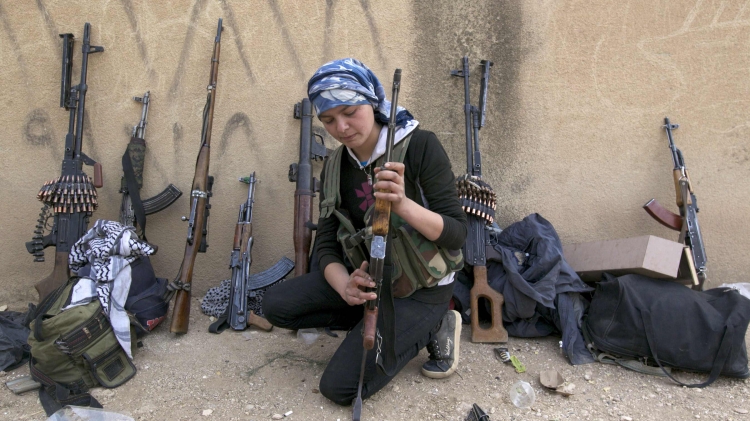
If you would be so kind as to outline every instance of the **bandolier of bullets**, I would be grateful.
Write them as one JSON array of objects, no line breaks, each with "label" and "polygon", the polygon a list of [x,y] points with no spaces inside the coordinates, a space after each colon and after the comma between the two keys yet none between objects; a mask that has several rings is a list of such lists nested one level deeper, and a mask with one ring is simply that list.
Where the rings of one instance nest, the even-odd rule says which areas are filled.
[{"label": "bandolier of bullets", "polygon": [[488,184],[478,177],[465,174],[456,178],[456,187],[458,192],[459,200],[463,209],[466,213],[480,217],[487,221],[487,224],[493,224],[495,216],[496,194]]},{"label": "bandolier of bullets", "polygon": [[49,206],[56,213],[93,212],[98,206],[96,189],[93,185],[91,178],[85,175],[69,175],[60,177],[46,182],[40,190],[37,196],[38,200]]}]

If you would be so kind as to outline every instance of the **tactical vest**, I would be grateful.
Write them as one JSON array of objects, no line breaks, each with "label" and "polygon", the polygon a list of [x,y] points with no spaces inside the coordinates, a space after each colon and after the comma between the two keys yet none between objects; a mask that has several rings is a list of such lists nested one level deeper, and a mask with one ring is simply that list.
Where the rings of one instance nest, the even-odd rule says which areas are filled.
[{"label": "tactical vest", "polygon": [[[418,289],[434,287],[441,279],[463,267],[463,256],[461,250],[449,250],[439,246],[425,237],[395,213],[391,212],[391,227],[389,231],[391,244],[391,259],[393,267],[392,280],[393,296],[399,298],[407,297]],[[323,189],[324,199],[320,203],[320,217],[324,218],[335,215],[339,221],[339,227],[337,231],[337,238],[351,264],[357,269],[367,259],[369,247],[373,236],[370,224],[365,228],[357,231],[346,213],[341,207],[340,184],[342,155],[346,153],[343,145],[336,149],[326,163],[324,169],[324,182]],[[410,134],[392,148],[392,162],[403,162],[411,139]],[[365,220],[370,221],[374,204],[366,210]],[[386,157],[382,156],[375,161],[374,165],[380,167]]]},{"label": "tactical vest", "polygon": [[[87,304],[60,311],[70,303],[73,287],[80,278],[72,276],[67,283],[48,295],[39,305],[35,313],[35,318],[30,325],[31,332],[28,339],[31,350],[30,371],[33,378],[44,386],[40,392],[45,392],[61,406],[70,405],[88,406],[91,396],[87,393],[90,388],[101,386],[113,388],[123,384],[136,374],[136,368],[129,359],[116,338],[109,321],[103,310],[98,298]],[[40,398],[45,406],[44,397],[40,394]],[[131,335],[135,338],[135,333],[131,329]]]}]

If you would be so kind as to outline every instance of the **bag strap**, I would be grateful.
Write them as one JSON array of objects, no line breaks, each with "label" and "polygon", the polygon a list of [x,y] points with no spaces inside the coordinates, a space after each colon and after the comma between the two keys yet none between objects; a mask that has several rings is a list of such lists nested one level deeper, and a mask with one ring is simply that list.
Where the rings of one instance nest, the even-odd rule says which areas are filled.
[{"label": "bag strap", "polygon": [[122,165],[125,179],[132,206],[136,221],[141,231],[141,237],[143,241],[148,242],[145,232],[146,224],[146,216],[144,207],[140,195],[140,188],[136,180],[133,166],[129,151],[127,149],[122,158]]},{"label": "bag strap", "polygon": [[646,310],[638,309],[645,328],[646,338],[654,360],[658,365],[670,379],[683,386],[694,388],[702,388],[711,384],[719,377],[721,371],[729,357],[732,348],[731,344],[734,337],[734,330],[733,326],[726,324],[719,349],[714,360],[712,368],[708,378],[704,383],[688,384],[684,383],[678,380],[665,370],[660,361],[657,354],[656,341],[656,337],[652,322],[650,311]]}]

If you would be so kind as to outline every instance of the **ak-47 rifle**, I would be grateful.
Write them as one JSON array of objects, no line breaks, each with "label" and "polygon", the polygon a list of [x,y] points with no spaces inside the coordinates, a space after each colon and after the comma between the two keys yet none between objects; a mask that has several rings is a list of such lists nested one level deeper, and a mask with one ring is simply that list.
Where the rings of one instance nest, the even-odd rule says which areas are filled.
[{"label": "ak-47 rifle", "polygon": [[[376,198],[373,211],[371,227],[372,233],[372,240],[369,251],[370,257],[368,269],[370,276],[375,284],[375,288],[365,288],[366,292],[376,291],[377,299],[369,300],[364,303],[363,331],[363,353],[357,395],[353,407],[353,421],[359,421],[361,417],[362,403],[362,394],[367,354],[375,345],[378,314],[378,303],[384,276],[384,268],[390,224],[391,202],[381,198]],[[390,115],[387,131],[386,148],[383,165],[391,161],[396,126],[397,106],[401,80],[401,69],[397,68],[394,73]]]},{"label": "ak-47 rifle", "polygon": [[692,266],[691,272],[694,268],[698,283],[692,287],[701,291],[707,276],[706,255],[702,237],[697,217],[699,210],[688,171],[685,165],[683,154],[674,144],[672,130],[678,129],[679,125],[670,123],[669,119],[665,117],[664,122],[674,165],[673,176],[676,195],[676,203],[681,215],[675,214],[665,208],[653,198],[643,206],[647,213],[664,226],[680,232],[678,241],[685,244],[689,248]]},{"label": "ak-47 rifle", "polygon": [[[322,160],[328,155],[322,137],[312,132],[312,106],[310,100],[306,98],[294,105],[294,119],[301,119],[299,158],[299,162],[290,164],[288,177],[290,182],[296,182],[295,198],[294,227],[293,236],[295,252],[295,277],[306,274],[309,268],[310,250],[312,238],[312,231],[318,227],[312,221],[312,204],[315,193],[319,191],[319,182],[312,174],[312,160]],[[320,137],[320,143],[314,141],[313,136]]]},{"label": "ak-47 rifle", "polygon": [[272,267],[260,273],[251,276],[250,271],[252,260],[252,249],[254,242],[252,234],[252,224],[255,190],[255,186],[258,181],[254,172],[248,177],[239,178],[240,182],[248,184],[248,195],[246,200],[240,207],[239,214],[233,241],[233,247],[230,257],[230,266],[232,273],[228,306],[223,316],[209,326],[209,333],[221,333],[228,326],[235,330],[243,330],[250,325],[254,325],[266,331],[272,330],[273,326],[263,317],[255,313],[248,308],[248,297],[254,297],[256,290],[269,286],[287,275],[293,269],[294,264],[290,259],[283,257]]},{"label": "ak-47 rifle", "polygon": [[197,158],[195,172],[191,192],[191,203],[189,219],[183,216],[182,220],[188,222],[188,227],[185,251],[181,267],[177,278],[170,286],[176,293],[174,309],[170,328],[170,332],[182,334],[187,333],[189,322],[191,284],[195,260],[198,252],[205,252],[208,246],[206,237],[210,205],[209,201],[214,177],[208,175],[213,117],[216,99],[216,93],[222,26],[222,21],[220,17],[214,44],[206,103],[204,108],[200,150]]},{"label": "ak-47 rifle", "polygon": [[[473,267],[474,284],[471,291],[472,342],[507,342],[508,334],[502,323],[502,306],[504,302],[504,296],[490,287],[487,281],[486,253],[489,242],[488,224],[494,223],[496,195],[490,186],[482,180],[481,163],[481,156],[479,148],[479,130],[484,126],[486,118],[486,106],[490,67],[494,64],[487,60],[482,60],[482,77],[480,89],[480,104],[479,108],[472,105],[470,99],[469,72],[469,59],[465,55],[462,60],[462,70],[452,70],[451,75],[464,78],[467,166],[467,174],[458,177],[456,183],[460,201],[468,219],[469,224],[468,237],[463,248],[465,263]],[[479,299],[484,299],[489,301],[492,321],[489,328],[483,328],[479,321]]]},{"label": "ak-47 rifle", "polygon": [[146,221],[146,216],[160,211],[168,207],[178,199],[182,193],[177,187],[171,184],[160,193],[143,201],[140,196],[140,190],[143,184],[143,177],[144,161],[146,149],[145,132],[147,124],[147,116],[150,103],[150,92],[146,92],[142,97],[132,97],[136,101],[142,103],[142,115],[138,124],[134,126],[131,138],[122,159],[122,163],[124,175],[121,179],[121,188],[122,200],[120,212],[120,220],[122,224],[140,228],[139,238],[147,242],[145,233]]},{"label": "ak-47 rifle", "polygon": [[[86,233],[90,216],[98,206],[96,187],[102,187],[102,168],[100,163],[96,162],[81,151],[84,118],[85,98],[88,86],[86,82],[88,61],[88,54],[105,51],[102,46],[90,46],[90,25],[87,21],[84,27],[80,81],[79,85],[71,86],[73,57],[74,35],[69,33],[59,35],[63,39],[61,89],[60,106],[69,112],[69,128],[65,138],[65,147],[60,177],[46,182],[37,195],[38,199],[44,203],[32,241],[26,243],[27,251],[35,256],[34,262],[44,262],[44,248],[54,245],[56,249],[54,269],[50,275],[34,285],[41,299],[69,280],[70,272],[68,259],[71,247]],[[93,181],[82,169],[83,164],[94,166],[94,176]],[[54,214],[54,222],[48,235],[43,235],[48,218],[53,217],[50,213]]]}]

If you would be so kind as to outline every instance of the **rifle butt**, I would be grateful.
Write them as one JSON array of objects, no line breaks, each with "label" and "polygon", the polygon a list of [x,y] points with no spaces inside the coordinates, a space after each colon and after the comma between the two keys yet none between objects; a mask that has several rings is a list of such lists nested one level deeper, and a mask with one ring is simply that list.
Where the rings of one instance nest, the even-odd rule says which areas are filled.
[{"label": "rifle butt", "polygon": [[273,326],[268,320],[261,316],[257,315],[252,311],[248,311],[248,319],[247,326],[253,325],[265,331],[271,331],[273,328]]},{"label": "rifle butt", "polygon": [[48,295],[67,282],[70,276],[70,272],[68,264],[69,252],[56,252],[55,257],[55,263],[51,274],[38,282],[34,286],[38,293],[39,294],[40,302]]},{"label": "rifle butt", "polygon": [[366,304],[364,312],[363,324],[364,322],[363,331],[363,346],[365,350],[370,350],[374,347],[376,334],[376,326],[377,322],[378,308],[368,309]]},{"label": "rifle butt", "polygon": [[[471,300],[471,310],[472,342],[477,343],[499,343],[508,341],[508,334],[503,325],[502,316],[502,306],[504,302],[503,295],[491,288],[487,281],[487,270],[486,266],[473,266],[474,280],[474,284],[470,292]],[[488,327],[481,326],[479,322],[479,299],[484,299],[490,302],[491,318],[491,325]]]},{"label": "rifle butt", "polygon": [[170,332],[179,334],[183,334],[187,333],[189,324],[190,302],[191,294],[187,291],[183,290],[179,290],[176,295],[174,309],[170,327]]}]

